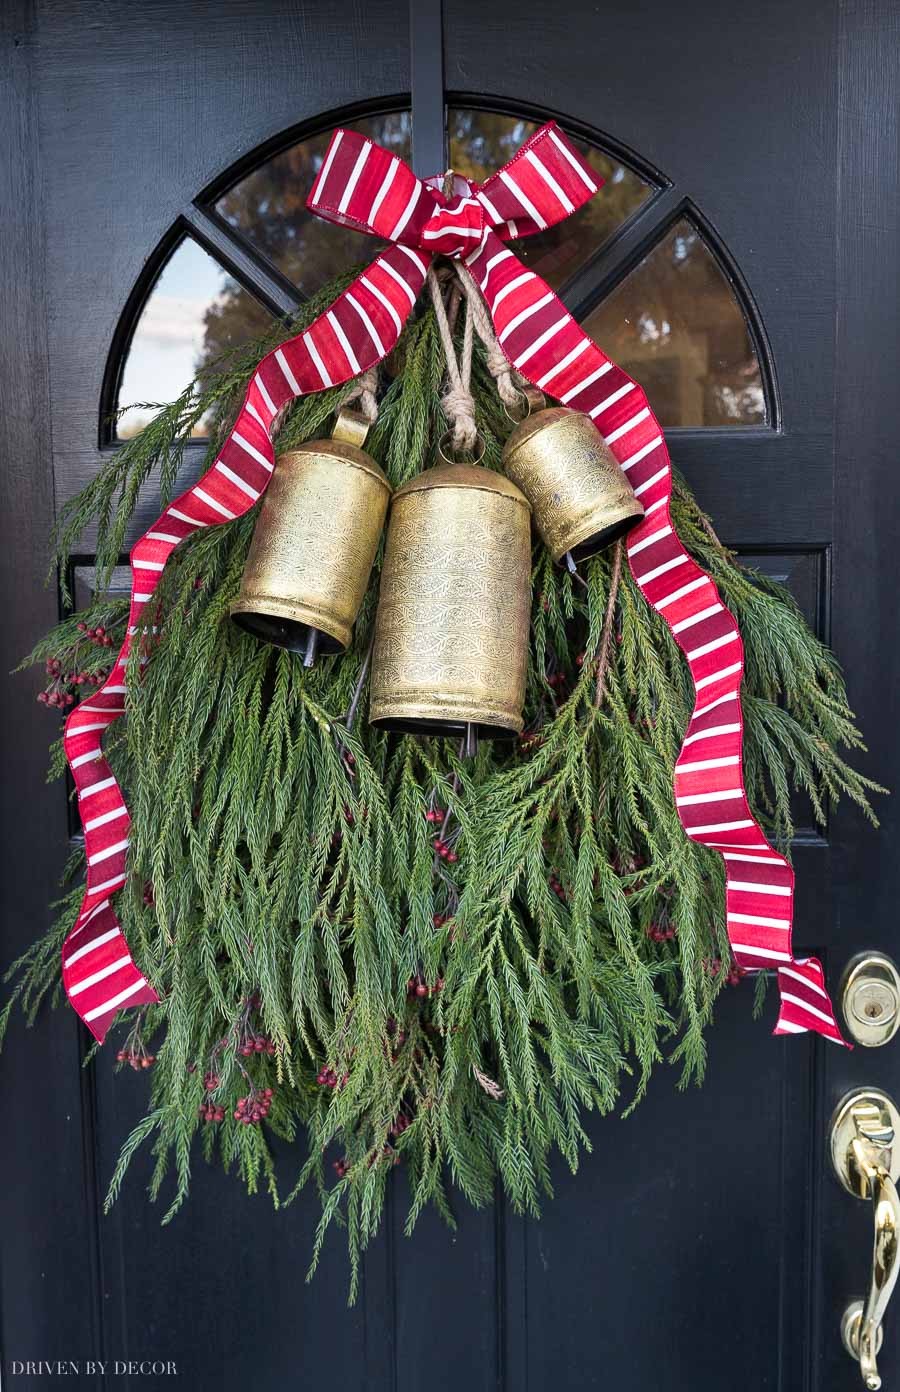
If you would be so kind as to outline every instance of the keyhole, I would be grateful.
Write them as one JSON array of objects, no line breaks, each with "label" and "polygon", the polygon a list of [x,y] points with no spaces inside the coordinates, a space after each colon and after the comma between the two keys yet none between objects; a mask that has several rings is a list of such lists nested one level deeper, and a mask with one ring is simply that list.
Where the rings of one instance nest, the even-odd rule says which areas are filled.
[{"label": "keyhole", "polygon": [[865,1013],[868,1018],[873,1019],[880,1017],[883,1012],[883,1008],[881,1004],[873,1001],[867,1004],[865,1008]]}]

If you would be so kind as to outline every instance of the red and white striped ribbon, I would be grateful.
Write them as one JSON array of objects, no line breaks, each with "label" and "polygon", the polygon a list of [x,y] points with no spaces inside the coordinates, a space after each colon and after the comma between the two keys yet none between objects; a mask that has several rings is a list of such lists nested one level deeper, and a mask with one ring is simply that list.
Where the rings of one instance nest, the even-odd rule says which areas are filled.
[{"label": "red and white striped ribbon", "polygon": [[102,731],[124,711],[126,661],[134,638],[149,627],[144,617],[170,552],[196,528],[218,525],[244,514],[261,496],[275,467],[270,425],[280,408],[296,397],[350,380],[388,355],[417,299],[434,252],[463,258],[481,286],[504,352],[525,379],[562,403],[587,412],[625,470],[647,513],[627,543],[632,575],[650,605],[662,614],[689,663],[697,699],[675,771],[675,801],[687,835],[722,852],[727,868],[727,926],[736,961],[745,970],[777,968],[782,1003],[775,1033],[817,1032],[842,1043],[818,960],[792,957],[793,874],[785,859],[769,845],[748,806],[742,775],[742,716],[739,695],[744,659],[738,628],[711,581],[681,546],[670,516],[671,470],[666,445],[643,391],[586,336],[542,279],[524,267],[502,239],[534,234],[568,216],[598,191],[598,177],[553,122],[534,134],[509,163],[479,186],[457,177],[454,195],[444,198],[437,178],[422,182],[399,158],[352,131],[336,130],[307,205],[322,218],[359,228],[391,243],[312,326],[265,357],[254,374],[234,428],[209,471],[167,509],[131,552],[132,586],[128,634],[107,682],[69,714],[63,739],[78,792],[88,863],[87,891],[76,923],[63,946],[63,977],[70,1001],[99,1041],[119,1008],[159,999],[131,958],[109,898],[125,882],[129,816],[101,747]]}]

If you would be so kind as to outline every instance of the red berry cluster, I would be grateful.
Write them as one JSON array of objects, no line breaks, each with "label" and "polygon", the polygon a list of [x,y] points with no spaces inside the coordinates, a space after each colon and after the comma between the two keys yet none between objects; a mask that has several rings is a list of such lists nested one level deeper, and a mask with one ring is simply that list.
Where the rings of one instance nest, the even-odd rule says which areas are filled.
[{"label": "red berry cluster", "polygon": [[[78,697],[71,688],[102,685],[108,675],[107,671],[89,672],[75,665],[69,670],[64,671],[62,658],[48,658],[45,664],[46,675],[50,679],[48,687],[37,696],[38,702],[48,707],[60,709],[74,705]],[[113,647],[114,639],[102,625],[92,628],[80,621],[76,627],[91,643],[101,647]],[[77,661],[78,650],[77,646],[66,654],[69,661]]]},{"label": "red berry cluster", "polygon": [[265,1053],[270,1056],[276,1054],[276,1047],[273,1041],[266,1036],[261,1034],[246,1037],[239,1047],[238,1052],[245,1057],[251,1056],[255,1053]]},{"label": "red berry cluster", "polygon": [[658,942],[662,942],[672,940],[676,935],[676,930],[674,926],[666,921],[661,922],[651,922],[646,929],[647,935],[651,941]]},{"label": "red berry cluster", "polygon": [[446,810],[439,807],[433,807],[425,812],[425,818],[427,822],[437,825],[442,824],[446,816]]},{"label": "red berry cluster", "polygon": [[343,1178],[350,1168],[349,1163],[345,1157],[342,1157],[333,1162],[333,1168],[340,1179]]},{"label": "red berry cluster", "polygon": [[50,685],[43,691],[38,694],[36,701],[49,707],[63,708],[74,704],[76,699],[74,694],[64,689],[71,684],[76,674],[63,674],[60,659],[51,658],[46,661],[45,668],[46,673],[50,679]]},{"label": "red berry cluster", "polygon": [[546,680],[549,686],[558,692],[562,691],[566,684],[566,676],[564,672],[557,672],[547,676]]},{"label": "red berry cluster", "polygon": [[398,1152],[389,1144],[385,1144],[379,1151],[370,1155],[367,1159],[367,1165],[370,1169],[377,1162],[381,1160],[386,1160],[397,1166],[400,1162],[401,1158]]},{"label": "red berry cluster", "polygon": [[[230,1045],[242,1058],[263,1053],[270,1055],[276,1054],[275,1043],[251,1024],[252,1014],[261,1009],[262,1003],[258,992],[252,992],[242,1000],[241,1015],[233,1030],[219,1041],[211,1052],[209,1066],[203,1077],[203,1084],[207,1097],[199,1109],[199,1116],[207,1123],[224,1121],[227,1114],[226,1104],[213,1098],[222,1081],[217,1065],[217,1059]],[[266,1118],[270,1110],[273,1088],[258,1088],[238,1058],[238,1067],[244,1078],[249,1090],[246,1096],[239,1098],[232,1113],[234,1119],[246,1125],[258,1124]],[[196,1064],[188,1064],[189,1072],[196,1072]]]},{"label": "red berry cluster", "polygon": [[113,646],[114,640],[102,625],[92,628],[80,621],[77,626],[78,631],[80,632],[92,642],[101,647],[109,647]]},{"label": "red berry cluster", "polygon": [[152,907],[155,902],[153,887],[152,883],[148,881],[144,883],[143,894],[143,903],[145,907]]},{"label": "red berry cluster", "polygon": [[269,1112],[273,1095],[273,1089],[269,1088],[259,1090],[251,1086],[251,1091],[247,1096],[239,1098],[233,1116],[244,1125],[258,1124],[265,1119]]},{"label": "red berry cluster", "polygon": [[543,737],[536,731],[531,732],[523,731],[518,737],[519,748],[523,752],[529,752],[537,749],[543,744]]},{"label": "red berry cluster", "polygon": [[37,702],[52,708],[64,708],[75,704],[78,696],[68,688],[86,685],[98,686],[105,680],[107,673],[103,672],[93,674],[78,670],[63,672],[62,663],[57,657],[46,660],[45,671],[50,680],[48,687],[37,695]]},{"label": "red berry cluster", "polygon": [[146,1069],[152,1066],[156,1060],[156,1056],[148,1052],[140,1039],[136,1038],[133,1042],[118,1051],[116,1056],[117,1061],[127,1063],[134,1070]]},{"label": "red berry cluster", "polygon": [[[724,979],[728,986],[737,986],[746,974],[745,970],[734,964],[729,969]],[[720,957],[709,959],[704,959],[704,967],[712,977],[716,977],[722,969],[723,964]]]},{"label": "red berry cluster", "polygon": [[392,1123],[389,1129],[389,1134],[395,1137],[399,1137],[410,1125],[412,1121],[411,1117],[401,1112],[397,1116]]},{"label": "red berry cluster", "polygon": [[261,1008],[262,1003],[258,992],[252,992],[243,999],[241,1016],[233,1032],[234,1045],[237,1053],[243,1057],[264,1053],[272,1057],[276,1052],[276,1047],[273,1041],[263,1032],[255,1028],[251,1021],[251,1017],[254,1011],[258,1012]]},{"label": "red berry cluster", "polygon": [[444,989],[444,981],[443,977],[437,977],[433,985],[427,984],[421,975],[410,977],[407,983],[407,997],[423,998],[438,994]]},{"label": "red berry cluster", "polygon": [[566,892],[555,871],[553,871],[549,879],[549,886],[552,892],[555,893],[561,902],[565,903],[567,899]]},{"label": "red berry cluster", "polygon": [[332,1089],[345,1086],[349,1079],[349,1073],[344,1072],[339,1079],[334,1070],[324,1065],[319,1072],[316,1080],[318,1084]]},{"label": "red berry cluster", "polygon": [[456,863],[459,859],[458,854],[452,849],[452,844],[439,837],[434,839],[433,843],[433,847],[437,855],[446,862],[450,864]]}]

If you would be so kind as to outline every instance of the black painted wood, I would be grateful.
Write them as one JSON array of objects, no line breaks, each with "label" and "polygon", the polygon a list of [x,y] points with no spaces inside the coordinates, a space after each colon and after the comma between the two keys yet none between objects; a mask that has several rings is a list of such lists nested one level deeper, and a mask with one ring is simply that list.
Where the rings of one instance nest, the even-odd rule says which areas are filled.
[{"label": "black painted wood", "polygon": [[[58,1013],[37,1032],[27,1033],[18,1018],[12,1024],[0,1064],[0,1114],[4,1118],[0,1224],[0,1302],[4,1359],[41,1357],[39,1350],[98,1348],[102,1344],[101,1255],[97,1218],[91,1080],[81,1075],[80,1025]],[[0,297],[3,309],[0,355],[3,408],[0,412],[0,515],[4,519],[0,563],[3,620],[0,626],[0,670],[7,674],[58,615],[56,594],[45,586],[47,530],[53,518],[53,472],[49,423],[48,310],[44,265],[43,166],[39,138],[35,70],[38,46],[35,8],[30,0],[13,0],[0,8],[0,127],[4,132],[4,152],[0,160],[0,205],[3,209]],[[39,677],[31,674],[3,684],[0,798],[2,969],[50,926],[49,902],[65,856],[66,807],[58,789],[45,786],[47,726],[35,715]]]},{"label": "black painted wood", "polygon": [[[898,943],[900,811],[900,750],[894,713],[900,681],[897,608],[897,538],[900,533],[900,489],[896,464],[900,411],[896,382],[900,337],[896,308],[900,300],[900,115],[896,100],[896,55],[900,48],[900,7],[875,0],[841,0],[838,69],[836,284],[839,310],[836,327],[834,576],[833,581],[833,641],[847,672],[850,697],[866,730],[871,766],[895,794],[880,803],[882,826],[878,837],[868,835],[857,819],[840,810],[833,820],[835,906],[828,933],[834,958],[840,964],[863,942]],[[817,1309],[826,1322],[815,1338],[815,1387],[851,1387],[829,1323],[848,1294],[863,1295],[870,1234],[861,1232],[857,1214],[832,1184],[823,1187]],[[900,1095],[900,1050],[893,1048],[828,1055],[823,1102],[826,1116],[847,1087],[872,1084]],[[888,1321],[881,1358],[885,1388],[900,1380],[900,1310]]]},{"label": "black painted wood", "polygon": [[444,171],[447,162],[444,91],[442,15],[442,0],[416,0],[409,7],[410,29],[411,96],[415,117],[412,135],[412,158],[414,171],[424,179]]},{"label": "black painted wood", "polygon": [[[208,211],[210,198],[261,150],[271,152],[336,109],[413,104],[416,166],[427,175],[442,167],[443,56],[450,97],[565,117],[577,129],[600,131],[659,183],[661,191],[569,292],[582,305],[621,275],[679,208],[694,209],[758,317],[759,345],[771,377],[775,429],[668,432],[673,455],[729,543],[790,583],[819,631],[833,636],[874,753],[867,766],[897,787],[900,755],[886,712],[895,683],[897,483],[898,117],[891,100],[898,11],[875,0],[802,0],[723,9],[711,0],[549,8],[527,0],[444,0],[442,56],[440,0],[412,6],[409,24],[387,0],[176,0],[11,0],[0,12],[4,116],[3,205],[0,456],[7,608],[1,638],[7,671],[56,614],[56,596],[41,587],[51,512],[97,471],[99,405],[117,367],[109,352],[150,266],[184,225],[274,312],[292,306],[292,291]],[[141,1160],[111,1218],[99,1219],[96,1196],[142,1103],[140,1079],[113,1077],[107,1058],[82,1074],[79,1031],[69,1012],[48,1016],[29,1038],[17,1026],[0,1063],[7,1131],[0,1252],[0,1327],[4,1358],[171,1358],[196,1389],[338,1387],[369,1392],[536,1392],[627,1385],[643,1392],[719,1392],[723,1388],[850,1392],[858,1376],[837,1342],[839,1310],[863,1288],[870,1237],[866,1212],[835,1188],[823,1163],[828,1112],[845,1085],[876,1081],[900,1095],[900,1051],[844,1053],[809,1040],[769,1041],[774,999],[754,1023],[744,987],[722,1001],[705,1086],[682,1096],[664,1071],[632,1118],[591,1122],[593,1148],[574,1179],[562,1169],[541,1223],[504,1211],[460,1212],[454,1237],[430,1214],[405,1238],[404,1178],[398,1175],[382,1234],[367,1256],[360,1305],[346,1312],[340,1237],[331,1243],[313,1285],[302,1282],[317,1205],[310,1195],[280,1216],[198,1159],[191,1202],[167,1229],[145,1202],[146,1162]],[[833,982],[852,950],[871,943],[899,955],[897,812],[888,802],[879,836],[846,811],[797,848],[797,948],[822,951]],[[48,718],[31,704],[36,683],[21,676],[4,694],[4,961],[42,930],[64,848],[66,810],[58,791],[42,785]],[[883,1357],[887,1379],[900,1376],[900,1348],[890,1327]],[[104,1386],[147,1391],[170,1380],[115,1376]],[[156,516],[150,487],[135,530]],[[299,1158],[285,1150],[277,1163],[289,1179]],[[44,1387],[47,1379],[16,1377],[13,1386]],[[197,470],[200,450],[187,451],[185,474]]]}]

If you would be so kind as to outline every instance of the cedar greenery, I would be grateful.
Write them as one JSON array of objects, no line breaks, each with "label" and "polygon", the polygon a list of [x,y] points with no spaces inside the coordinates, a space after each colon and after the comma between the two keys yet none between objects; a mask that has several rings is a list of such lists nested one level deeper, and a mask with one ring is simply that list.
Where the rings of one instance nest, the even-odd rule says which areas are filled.
[{"label": "cedar greenery", "polygon": [[[360,1253],[378,1227],[392,1165],[406,1164],[411,1196],[407,1228],[432,1201],[452,1224],[451,1190],[482,1206],[500,1183],[516,1209],[537,1213],[554,1148],[577,1167],[586,1110],[612,1111],[628,1073],[630,1106],[641,1097],[652,1067],[666,1055],[679,1064],[682,1085],[701,1078],[715,998],[733,972],[725,929],[722,859],[684,837],[673,802],[672,771],[693,696],[688,671],[663,620],[647,607],[616,550],[589,563],[579,584],[536,544],[525,737],[517,743],[485,743],[466,761],[453,741],[381,735],[367,725],[361,686],[376,602],[378,564],[347,654],[305,670],[297,657],[257,643],[229,621],[256,512],[192,537],[173,555],[158,589],[160,636],[134,648],[126,718],[111,729],[105,744],[132,811],[130,878],[117,907],[137,962],[163,996],[161,1005],[123,1014],[117,1029],[153,1043],[149,1112],[126,1142],[108,1190],[113,1202],[135,1150],[149,1141],[156,1160],[149,1195],[167,1194],[166,1222],[186,1199],[195,1145],[283,1205],[306,1184],[316,1184],[323,1204],[311,1271],[332,1219],[346,1223],[355,1295]],[[818,819],[843,794],[873,819],[867,794],[876,787],[844,763],[838,748],[862,749],[837,666],[783,588],[737,564],[680,481],[672,509],[683,543],[713,577],[745,637],[745,772],[751,804],[781,847],[792,836],[791,788],[803,791]],[[149,481],[166,502],[175,491],[192,425],[212,409],[220,440],[255,362],[286,335],[283,323],[266,339],[228,357],[115,454],[86,489],[60,512],[55,555],[62,577],[84,525],[98,519],[98,594],[118,561],[138,497]],[[409,324],[390,364],[395,372],[367,446],[397,486],[429,464],[444,426],[439,400],[444,361],[431,310]],[[15,983],[0,1029],[17,999],[31,1021],[48,991],[59,997],[58,954],[83,892],[79,881],[59,903],[56,926],[10,970]],[[30,656],[98,669],[104,653],[86,649],[78,621],[123,635],[128,605],[107,597],[63,621]],[[338,389],[297,401],[280,428],[277,451],[322,433],[342,393]],[[510,427],[479,356],[473,377],[487,465],[495,468]],[[275,1091],[266,1126],[240,1125],[231,1115],[247,1074]],[[293,1193],[279,1195],[272,1156],[305,1130]],[[236,1042],[249,1015],[277,1048],[244,1063]],[[204,1075],[214,1065],[225,1122],[203,1126]],[[347,279],[325,289],[288,327],[296,333],[331,300]],[[444,811],[455,864],[433,852],[436,810]],[[81,879],[84,856],[76,852],[67,879]],[[50,773],[64,769],[58,741]]]}]

